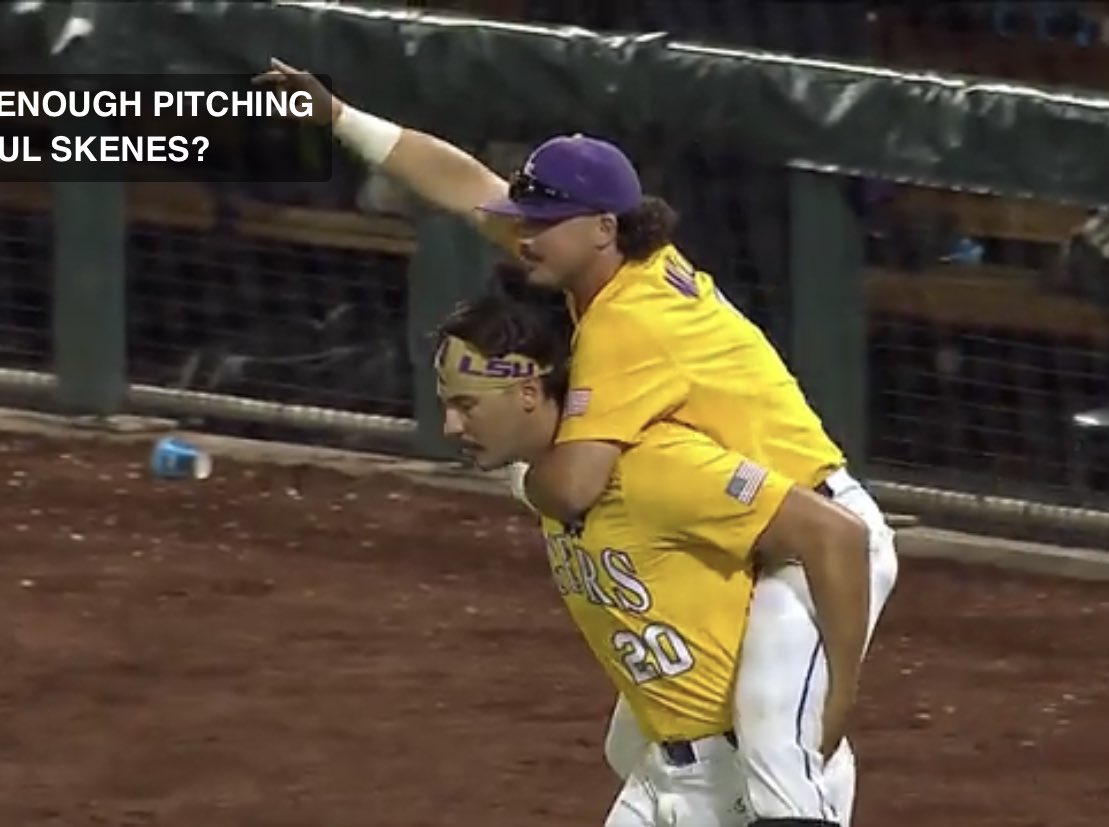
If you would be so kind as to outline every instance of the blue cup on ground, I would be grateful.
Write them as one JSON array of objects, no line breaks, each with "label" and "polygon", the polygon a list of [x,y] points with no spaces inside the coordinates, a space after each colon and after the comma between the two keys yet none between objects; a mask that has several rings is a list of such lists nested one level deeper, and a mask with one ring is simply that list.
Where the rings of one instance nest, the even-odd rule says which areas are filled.
[{"label": "blue cup on ground", "polygon": [[166,437],[156,443],[151,456],[151,470],[154,476],[164,479],[205,479],[210,476],[212,469],[212,461],[208,454],[189,442],[175,437]]}]

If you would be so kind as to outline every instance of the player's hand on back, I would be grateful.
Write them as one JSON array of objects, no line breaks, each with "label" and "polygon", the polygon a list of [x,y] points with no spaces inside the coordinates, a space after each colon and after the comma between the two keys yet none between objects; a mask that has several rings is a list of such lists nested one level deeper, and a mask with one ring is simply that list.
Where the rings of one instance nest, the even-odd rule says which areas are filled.
[{"label": "player's hand on back", "polygon": [[295,92],[301,91],[309,94],[312,100],[312,116],[303,119],[318,125],[325,125],[337,118],[344,104],[338,97],[333,95],[315,76],[305,71],[291,66],[275,58],[271,58],[270,70],[254,77],[254,84]]},{"label": "player's hand on back", "polygon": [[830,760],[847,736],[857,696],[857,682],[847,681],[842,686],[833,681],[829,687],[824,706],[822,720],[822,734],[821,753],[826,762]]}]

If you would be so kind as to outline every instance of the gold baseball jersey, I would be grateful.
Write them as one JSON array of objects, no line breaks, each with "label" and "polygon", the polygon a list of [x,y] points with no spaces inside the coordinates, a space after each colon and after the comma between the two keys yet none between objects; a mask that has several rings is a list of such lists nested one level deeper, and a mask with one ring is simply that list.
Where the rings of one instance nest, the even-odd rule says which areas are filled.
[{"label": "gold baseball jersey", "polygon": [[798,384],[764,334],[725,299],[708,274],[696,271],[674,246],[666,246],[646,261],[627,263],[593,300],[576,324],[570,386],[558,442],[593,440],[632,444],[650,423],[668,418],[699,430],[726,447],[805,486],[814,487],[846,460],[806,400]]},{"label": "gold baseball jersey", "polygon": [[645,735],[654,740],[695,739],[724,732],[732,727],[732,691],[753,584],[751,550],[790,489],[791,481],[721,447],[704,435],[671,422],[652,425],[619,459],[613,483],[579,527],[568,527],[544,517],[543,528],[552,574],[571,615],[598,660],[627,701]]}]

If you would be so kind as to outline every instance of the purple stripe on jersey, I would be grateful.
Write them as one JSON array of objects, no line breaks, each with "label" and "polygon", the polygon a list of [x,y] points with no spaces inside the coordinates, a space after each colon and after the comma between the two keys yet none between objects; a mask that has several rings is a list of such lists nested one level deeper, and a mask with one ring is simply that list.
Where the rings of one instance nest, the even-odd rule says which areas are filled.
[{"label": "purple stripe on jersey", "polygon": [[699,298],[699,293],[693,273],[685,270],[671,260],[666,260],[664,280],[682,294],[689,298]]},{"label": "purple stripe on jersey", "polygon": [[665,277],[665,281],[683,295],[689,298],[697,298],[699,295],[695,284],[673,276],[667,272]]}]

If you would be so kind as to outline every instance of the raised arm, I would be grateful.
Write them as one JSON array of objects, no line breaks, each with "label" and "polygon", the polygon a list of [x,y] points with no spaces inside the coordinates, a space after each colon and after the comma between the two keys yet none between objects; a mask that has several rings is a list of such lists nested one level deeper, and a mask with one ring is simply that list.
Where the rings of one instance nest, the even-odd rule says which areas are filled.
[{"label": "raised arm", "polygon": [[317,77],[272,58],[270,70],[257,77],[257,82],[308,93],[312,98],[313,122],[324,124],[331,121],[336,139],[368,164],[384,170],[432,205],[468,218],[480,227],[486,226],[486,216],[476,211],[480,205],[507,196],[508,183],[478,160],[459,148],[432,135],[404,127],[355,108],[329,92]]}]

